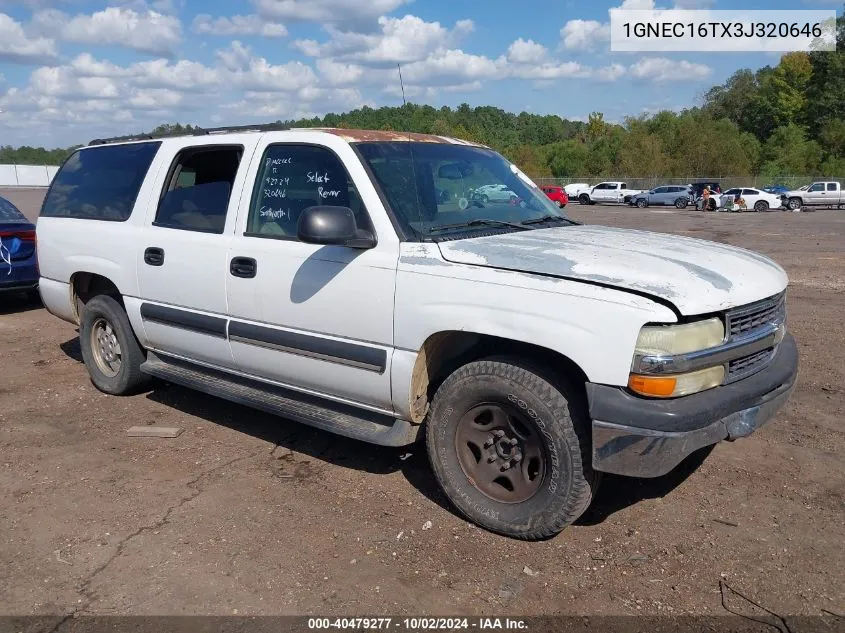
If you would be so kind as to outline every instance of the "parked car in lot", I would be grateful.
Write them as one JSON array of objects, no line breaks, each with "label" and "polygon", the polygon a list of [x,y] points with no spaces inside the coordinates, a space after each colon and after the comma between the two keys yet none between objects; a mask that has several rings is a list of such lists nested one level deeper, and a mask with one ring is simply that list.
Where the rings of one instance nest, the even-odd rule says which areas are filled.
[{"label": "parked car in lot", "polygon": [[785,206],[791,210],[798,211],[804,208],[810,208],[824,206],[834,206],[838,208],[845,204],[845,194],[843,191],[841,183],[834,181],[826,181],[813,183],[805,190],[798,190],[786,192],[782,196],[782,200]]},{"label": "parked car in lot", "polygon": [[771,184],[773,185],[768,185],[762,188],[764,192],[780,195],[790,190],[790,188],[785,185],[781,184]]},{"label": "parked car in lot", "polygon": [[570,199],[577,199],[580,194],[586,192],[590,191],[593,187],[588,183],[570,183],[564,187],[564,191]]},{"label": "parked car in lot", "polygon": [[[379,131],[316,129],[283,131],[271,125],[254,131],[219,129],[182,137],[99,140],[75,151],[53,178],[37,225],[42,299],[50,313],[79,326],[81,353],[94,386],[111,395],[131,394],[155,377],[366,442],[397,447],[413,443],[424,428],[430,464],[446,496],[465,517],[493,531],[524,539],[548,538],[576,520],[589,506],[603,472],[640,477],[663,476],[698,448],[752,434],[785,403],[794,387],[798,362],[796,344],[786,328],[787,274],[772,259],[746,250],[686,237],[581,224],[568,218],[523,172],[490,148],[444,138]],[[521,199],[477,205],[438,201],[435,187],[459,191],[465,181],[492,183]],[[367,451],[364,444],[347,444],[347,450]]]},{"label": "parked car in lot", "polygon": [[518,199],[518,195],[505,185],[499,184],[491,184],[478,187],[473,194],[472,198],[484,203],[491,202],[510,202]]},{"label": "parked car in lot", "polygon": [[782,204],[781,196],[754,188],[734,188],[724,192],[724,196],[733,196],[736,203],[741,199],[745,201],[747,209],[762,212],[781,208]]},{"label": "parked car in lot", "polygon": [[36,296],[39,282],[39,272],[37,267],[35,226],[27,220],[17,207],[5,198],[0,197],[0,293],[21,292]]},{"label": "parked car in lot", "polygon": [[642,208],[654,205],[672,205],[679,209],[685,209],[693,198],[693,193],[691,189],[686,186],[669,185],[657,187],[647,192],[632,195],[628,200],[628,204]]},{"label": "parked car in lot", "polygon": [[550,186],[542,186],[541,189],[552,201],[557,203],[560,208],[564,208],[569,202],[569,197],[562,187],[558,186]]},{"label": "parked car in lot", "polygon": [[642,192],[638,190],[629,189],[627,183],[621,182],[604,182],[597,185],[588,191],[584,191],[577,196],[581,205],[590,205],[598,203],[624,203],[627,196],[631,196]]}]

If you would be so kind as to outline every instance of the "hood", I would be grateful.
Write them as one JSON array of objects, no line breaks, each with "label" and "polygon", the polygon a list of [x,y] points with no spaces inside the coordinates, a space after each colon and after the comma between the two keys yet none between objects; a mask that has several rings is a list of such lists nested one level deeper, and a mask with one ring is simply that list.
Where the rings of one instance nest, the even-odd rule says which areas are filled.
[{"label": "hood", "polygon": [[443,242],[439,243],[442,256],[450,262],[541,274],[599,284],[642,293],[671,302],[683,315],[697,315],[747,304],[779,293],[785,289],[788,281],[785,271],[772,260],[754,252],[718,243],[680,236],[598,226],[580,226],[576,225]]}]

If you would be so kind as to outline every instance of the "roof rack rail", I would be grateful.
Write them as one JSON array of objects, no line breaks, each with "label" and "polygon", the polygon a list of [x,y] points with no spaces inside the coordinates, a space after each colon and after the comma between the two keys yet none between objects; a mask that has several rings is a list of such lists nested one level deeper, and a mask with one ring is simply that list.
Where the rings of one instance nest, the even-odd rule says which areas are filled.
[{"label": "roof rack rail", "polygon": [[115,137],[94,139],[87,144],[93,146],[114,143],[147,140],[152,140],[162,138],[171,138],[179,136],[200,136],[232,132],[252,132],[275,131],[286,131],[292,129],[288,125],[280,123],[271,123],[267,124],[262,124],[218,127],[212,128],[205,128],[195,127],[183,134],[175,134],[171,133],[159,134],[143,134]]},{"label": "roof rack rail", "polygon": [[227,126],[211,128],[193,128],[193,136],[202,135],[223,133],[230,132],[275,131],[286,131],[292,129],[288,125],[280,123],[270,123],[268,124],[242,125],[238,126]]},{"label": "roof rack rail", "polygon": [[132,135],[117,137],[94,139],[88,143],[89,146],[102,145],[112,143],[133,141],[142,140],[150,140],[156,138],[150,134],[142,134],[140,135]]}]

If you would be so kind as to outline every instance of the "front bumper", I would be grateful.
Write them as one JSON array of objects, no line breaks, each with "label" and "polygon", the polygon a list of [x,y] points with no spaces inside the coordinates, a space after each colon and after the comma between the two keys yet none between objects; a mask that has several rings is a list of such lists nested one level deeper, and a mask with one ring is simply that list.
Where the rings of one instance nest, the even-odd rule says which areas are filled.
[{"label": "front bumper", "polygon": [[770,364],[767,368],[748,378],[700,393],[670,400],[655,400],[638,397],[621,388],[587,383],[587,392],[592,422],[592,457],[594,470],[616,474],[647,478],[665,475],[694,451],[726,439],[731,440],[749,435],[768,421],[787,401],[794,387],[798,371],[797,347],[792,336],[787,333]]}]

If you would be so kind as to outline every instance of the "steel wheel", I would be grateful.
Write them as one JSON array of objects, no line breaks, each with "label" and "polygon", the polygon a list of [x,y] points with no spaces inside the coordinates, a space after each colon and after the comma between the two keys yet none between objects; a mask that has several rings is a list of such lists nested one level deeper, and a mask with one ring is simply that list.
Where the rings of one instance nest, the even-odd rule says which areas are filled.
[{"label": "steel wheel", "polygon": [[505,503],[520,503],[529,499],[539,490],[546,472],[546,449],[540,433],[533,422],[519,410],[500,403],[485,403],[470,409],[458,423],[455,436],[456,447],[460,465],[468,479],[480,492],[494,500]]},{"label": "steel wheel", "polygon": [[122,359],[120,345],[113,327],[105,318],[101,317],[95,320],[91,330],[90,344],[93,357],[99,369],[108,377],[114,377],[120,372]]}]

